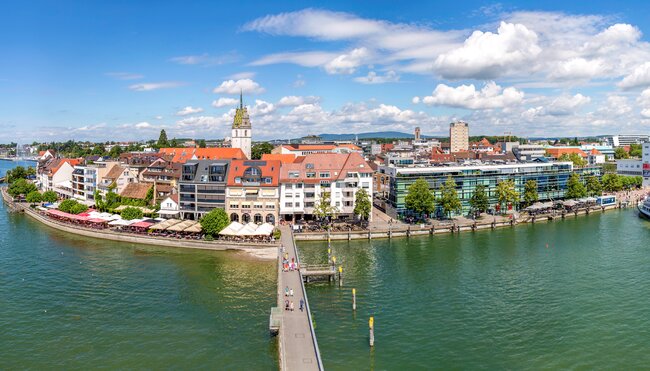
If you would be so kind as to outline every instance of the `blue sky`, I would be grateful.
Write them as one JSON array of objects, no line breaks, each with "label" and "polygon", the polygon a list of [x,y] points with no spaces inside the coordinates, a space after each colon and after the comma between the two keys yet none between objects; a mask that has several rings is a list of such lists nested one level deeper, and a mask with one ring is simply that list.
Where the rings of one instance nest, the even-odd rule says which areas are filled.
[{"label": "blue sky", "polygon": [[425,134],[444,135],[451,120],[462,119],[470,123],[471,134],[500,134],[507,132],[524,136],[588,135],[647,132],[650,125],[650,46],[646,33],[650,31],[650,5],[644,2],[520,2],[351,2],[331,1],[320,3],[286,2],[137,2],[16,2],[0,4],[0,142],[25,142],[75,139],[123,140],[155,138],[162,127],[176,137],[213,138],[227,137],[238,90],[243,89],[254,127],[254,139],[290,138],[308,134],[396,130],[410,132],[418,125]]}]

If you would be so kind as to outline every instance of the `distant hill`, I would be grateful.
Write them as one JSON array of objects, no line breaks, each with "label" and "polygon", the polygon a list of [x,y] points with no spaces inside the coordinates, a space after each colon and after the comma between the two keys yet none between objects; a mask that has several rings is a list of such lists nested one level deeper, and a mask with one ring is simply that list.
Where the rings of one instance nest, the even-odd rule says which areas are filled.
[{"label": "distant hill", "polygon": [[[349,140],[354,140],[356,135],[359,139],[378,138],[413,138],[415,134],[411,133],[406,133],[394,131],[385,131],[381,132],[370,132],[354,134],[319,134],[322,140],[326,141]],[[421,135],[424,138],[431,138],[432,136]]]}]

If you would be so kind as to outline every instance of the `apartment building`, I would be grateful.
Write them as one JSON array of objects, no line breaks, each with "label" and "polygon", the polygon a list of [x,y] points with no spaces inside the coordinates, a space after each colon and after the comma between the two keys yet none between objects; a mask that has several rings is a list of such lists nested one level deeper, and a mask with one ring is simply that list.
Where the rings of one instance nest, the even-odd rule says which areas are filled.
[{"label": "apartment building", "polygon": [[191,160],[183,164],[181,176],[178,187],[179,191],[179,210],[182,219],[198,220],[204,215],[215,208],[220,208],[225,209],[226,189],[230,164],[230,160]]},{"label": "apartment building", "polygon": [[231,221],[237,221],[243,223],[253,222],[259,224],[265,222],[275,224],[279,216],[279,181],[281,162],[277,160],[231,160],[226,192],[226,211],[230,217]]},{"label": "apartment building", "polygon": [[118,162],[109,161],[111,162],[98,162],[87,165],[76,165],[72,174],[72,197],[73,197],[88,205],[94,205],[94,193],[98,188],[98,184],[101,184],[103,179],[110,171],[113,167],[118,165]]}]

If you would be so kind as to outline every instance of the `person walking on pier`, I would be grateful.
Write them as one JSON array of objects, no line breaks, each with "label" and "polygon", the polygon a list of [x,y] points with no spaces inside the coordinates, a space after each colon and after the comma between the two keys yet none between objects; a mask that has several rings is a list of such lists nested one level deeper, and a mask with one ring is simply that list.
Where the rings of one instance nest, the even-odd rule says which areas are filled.
[{"label": "person walking on pier", "polygon": [[294,311],[294,303],[292,300],[290,303],[290,311]]},{"label": "person walking on pier", "polygon": [[304,303],[305,303],[303,298],[301,298],[300,301],[300,311],[302,312],[304,309]]},{"label": "person walking on pier", "polygon": [[289,288],[287,285],[285,288],[285,296],[289,296]]},{"label": "person walking on pier", "polygon": [[294,295],[293,289],[290,289],[289,292],[289,296],[293,297]]}]

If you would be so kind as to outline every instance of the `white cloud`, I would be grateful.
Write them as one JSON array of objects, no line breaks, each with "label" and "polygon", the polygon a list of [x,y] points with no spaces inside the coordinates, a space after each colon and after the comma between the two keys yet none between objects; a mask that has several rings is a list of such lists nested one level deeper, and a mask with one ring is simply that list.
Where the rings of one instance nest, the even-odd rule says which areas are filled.
[{"label": "white cloud", "polygon": [[276,110],[276,106],[272,103],[257,99],[254,106],[250,107],[249,111],[251,116],[251,117],[268,115],[272,113]]},{"label": "white cloud", "polygon": [[305,86],[306,85],[306,81],[303,77],[303,76],[299,74],[296,79],[293,83],[292,86],[295,88],[300,88]]},{"label": "white cloud", "polygon": [[108,76],[119,80],[133,80],[142,79],[144,76],[140,74],[131,73],[125,72],[110,72],[105,74]]},{"label": "white cloud", "polygon": [[362,47],[354,49],[348,53],[339,55],[324,65],[325,71],[330,74],[351,74],[355,72],[357,67],[365,63],[370,57],[371,53],[366,47]]},{"label": "white cloud", "polygon": [[416,96],[412,98],[412,103],[415,104],[419,104],[421,100],[420,97]]},{"label": "white cloud", "polygon": [[582,58],[571,58],[557,63],[548,76],[553,79],[567,79],[571,80],[576,79],[588,79],[599,76],[605,71],[605,67],[602,61],[597,59],[593,60],[589,60]]},{"label": "white cloud", "polygon": [[501,23],[496,33],[476,31],[465,41],[463,46],[437,57],[434,64],[434,70],[442,76],[450,79],[465,78],[489,79],[504,75],[510,70],[525,67],[539,55],[542,50],[538,44],[537,34],[521,24]]},{"label": "white cloud", "polygon": [[139,130],[144,129],[148,129],[153,127],[154,126],[147,122],[140,122],[136,124],[135,123],[134,127]]},{"label": "white cloud", "polygon": [[504,88],[491,81],[486,84],[481,90],[477,90],[473,84],[469,85],[461,85],[455,88],[442,84],[437,85],[431,96],[426,96],[422,98],[422,102],[428,105],[438,105],[463,108],[472,109],[485,109],[500,108],[520,104],[524,97],[524,93],[512,87]]},{"label": "white cloud", "polygon": [[640,105],[641,109],[641,116],[645,118],[650,118],[650,88],[648,88],[643,91],[637,99],[637,103]]},{"label": "white cloud", "polygon": [[580,108],[591,102],[591,98],[581,94],[577,94],[573,96],[567,95],[563,95],[553,98],[542,97],[538,102],[543,104],[528,109],[522,113],[522,116],[525,120],[533,122],[543,116],[554,116],[558,117],[563,116],[575,115]]},{"label": "white cloud", "polygon": [[285,96],[278,101],[277,105],[281,107],[292,106],[299,106],[305,104],[311,104],[319,102],[320,98],[315,96]]},{"label": "white cloud", "polygon": [[156,90],[174,88],[186,85],[184,82],[180,82],[168,81],[170,82],[147,83],[134,84],[129,86],[129,89],[135,91],[152,91]]},{"label": "white cloud", "polygon": [[187,107],[185,107],[177,112],[176,113],[177,116],[185,116],[198,113],[203,112],[203,109],[199,107],[185,106]]},{"label": "white cloud", "polygon": [[395,71],[389,70],[383,75],[379,75],[374,71],[369,71],[367,76],[360,77],[356,77],[354,80],[361,83],[366,84],[380,84],[392,82],[399,82],[400,77]]},{"label": "white cloud", "polygon": [[240,94],[241,91],[244,94],[259,94],[264,93],[265,89],[261,87],[258,83],[250,79],[242,79],[238,80],[228,80],[224,81],[217,87],[213,91],[214,93],[231,94]]},{"label": "white cloud", "polygon": [[634,69],[629,75],[625,76],[618,86],[624,89],[629,89],[646,86],[650,86],[650,62],[645,62]]},{"label": "white cloud", "polygon": [[229,63],[233,63],[239,59],[239,55],[235,52],[230,52],[225,54],[215,56],[207,54],[195,55],[190,55],[174,57],[169,60],[175,63],[185,65],[202,65],[204,66],[221,65]]},{"label": "white cloud", "polygon": [[239,104],[239,100],[232,98],[223,98],[223,97],[213,101],[211,105],[216,108],[219,108],[229,106],[231,107]]},{"label": "white cloud", "polygon": [[291,63],[306,67],[313,67],[322,66],[338,56],[337,53],[318,51],[314,51],[312,52],[291,52],[277,53],[264,56],[251,63],[253,66],[274,64],[283,63]]}]

